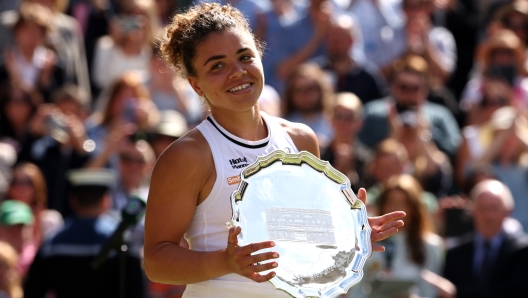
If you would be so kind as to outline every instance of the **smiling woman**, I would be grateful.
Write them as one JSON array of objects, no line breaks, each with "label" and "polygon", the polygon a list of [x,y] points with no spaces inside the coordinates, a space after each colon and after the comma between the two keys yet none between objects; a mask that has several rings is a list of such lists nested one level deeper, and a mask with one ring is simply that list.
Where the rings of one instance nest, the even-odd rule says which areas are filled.
[{"label": "smiling woman", "polygon": [[[271,240],[239,247],[237,237],[241,232],[241,228],[228,230],[224,226],[232,217],[230,195],[238,187],[240,172],[258,157],[279,149],[291,152],[307,151],[319,157],[318,143],[314,132],[305,125],[292,123],[260,112],[257,102],[264,85],[261,57],[263,47],[252,35],[247,22],[239,11],[228,5],[202,4],[174,17],[161,48],[167,61],[185,76],[196,93],[205,99],[212,114],[199,125],[171,145],[159,158],[152,176],[145,221],[145,269],[149,278],[158,282],[172,284],[188,284],[184,297],[289,297],[284,292],[278,291],[269,283],[254,283],[268,281],[276,274],[272,271],[262,276],[258,273],[276,268],[279,255],[272,250],[264,253],[260,250],[272,248],[275,244]],[[397,219],[403,216],[403,212],[398,212],[369,220],[373,228],[372,239],[376,241],[395,233],[403,223]],[[365,190],[358,197],[366,199]]]}]

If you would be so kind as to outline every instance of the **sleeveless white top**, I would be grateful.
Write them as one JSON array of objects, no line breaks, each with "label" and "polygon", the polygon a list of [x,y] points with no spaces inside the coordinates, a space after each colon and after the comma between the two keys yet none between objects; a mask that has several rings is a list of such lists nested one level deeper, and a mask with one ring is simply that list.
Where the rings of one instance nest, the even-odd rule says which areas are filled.
[{"label": "sleeveless white top", "polygon": [[[219,125],[211,115],[196,127],[206,139],[211,149],[216,171],[216,180],[210,194],[202,203],[197,206],[195,213],[184,237],[189,243],[190,249],[197,251],[213,251],[225,249],[227,245],[228,231],[225,223],[232,219],[232,214],[230,198],[232,193],[238,188],[240,172],[246,167],[254,162],[258,156],[265,155],[278,149],[293,153],[299,153],[297,148],[288,134],[270,115],[260,112],[268,130],[268,136],[264,139],[257,141],[248,141],[235,136]],[[275,289],[269,282],[263,283],[258,283],[236,274],[229,274],[216,279],[188,285],[183,297],[213,297],[217,298],[228,297],[290,297],[285,293]]]}]

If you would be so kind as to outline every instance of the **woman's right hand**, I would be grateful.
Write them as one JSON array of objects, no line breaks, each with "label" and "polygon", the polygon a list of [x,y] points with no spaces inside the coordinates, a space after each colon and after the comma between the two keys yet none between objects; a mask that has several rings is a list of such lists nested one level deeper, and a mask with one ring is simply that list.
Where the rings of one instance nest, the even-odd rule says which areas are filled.
[{"label": "woman's right hand", "polygon": [[241,232],[241,228],[239,227],[229,229],[228,244],[225,253],[225,257],[228,268],[233,272],[257,282],[264,282],[269,280],[277,274],[273,271],[261,276],[259,272],[270,270],[278,266],[278,262],[271,262],[263,264],[260,262],[279,258],[279,254],[276,252],[268,252],[255,254],[251,254],[263,249],[274,247],[275,243],[272,241],[265,241],[256,243],[252,243],[245,246],[239,246],[238,243],[237,237]]}]

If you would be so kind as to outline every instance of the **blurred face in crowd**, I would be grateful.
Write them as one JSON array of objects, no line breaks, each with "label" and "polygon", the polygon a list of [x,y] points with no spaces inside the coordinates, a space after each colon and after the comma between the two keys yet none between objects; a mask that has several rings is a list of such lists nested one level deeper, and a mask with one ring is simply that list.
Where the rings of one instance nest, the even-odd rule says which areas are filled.
[{"label": "blurred face in crowd", "polygon": [[148,175],[152,165],[152,158],[150,158],[148,152],[146,152],[146,148],[133,143],[129,143],[121,149],[119,156],[119,166],[121,181],[125,187],[133,187],[131,188],[139,187]]},{"label": "blurred face in crowd", "polygon": [[427,89],[425,85],[424,79],[422,75],[408,71],[403,71],[396,74],[391,85],[391,92],[393,97],[398,105],[409,108],[417,106],[421,104],[426,100],[427,94]]},{"label": "blurred face in crowd", "polygon": [[514,32],[524,43],[528,43],[528,18],[522,14],[518,12],[514,11],[506,16],[503,22],[504,27]]},{"label": "blurred face in crowd", "polygon": [[332,123],[335,134],[341,136],[345,137],[356,136],[361,128],[362,124],[362,119],[352,110],[341,105],[335,105],[333,112]]},{"label": "blurred face in crowd", "polygon": [[377,182],[385,182],[389,180],[392,176],[399,175],[403,173],[403,166],[395,154],[383,154],[376,156],[372,170],[372,174]]},{"label": "blurred face in crowd", "polygon": [[68,115],[73,115],[79,119],[82,120],[85,118],[84,111],[82,107],[76,100],[70,99],[66,99],[62,100],[59,100],[56,104],[56,106],[63,114]]},{"label": "blurred face in crowd", "polygon": [[8,243],[19,253],[21,253],[25,242],[27,240],[31,237],[31,230],[29,226],[25,226],[21,224],[16,225],[12,225],[8,226],[0,225],[0,239]]},{"label": "blurred face in crowd", "polygon": [[12,89],[10,96],[7,100],[5,108],[5,113],[8,120],[13,126],[18,128],[26,126],[30,119],[32,112],[32,108],[31,99],[28,94],[18,89]]},{"label": "blurred face in crowd", "polygon": [[112,118],[115,119],[118,117],[123,116],[128,101],[137,100],[138,95],[134,89],[125,85],[120,87],[119,91],[116,94],[111,103],[111,110]]},{"label": "blurred face in crowd", "polygon": [[345,58],[350,55],[350,50],[353,45],[352,28],[344,28],[346,27],[336,25],[331,28],[333,29],[329,31],[327,40],[326,47],[327,52],[330,59],[340,59]]},{"label": "blurred face in crowd", "polygon": [[25,174],[21,171],[17,171],[13,174],[13,178],[10,184],[7,195],[10,199],[22,201],[30,206],[35,206],[35,189],[30,177]]},{"label": "blurred face in crowd", "polygon": [[499,158],[501,159],[513,161],[515,162],[516,160],[524,149],[523,145],[519,139],[515,134],[511,133],[505,138],[505,139],[499,151]]},{"label": "blurred face in crowd", "polygon": [[412,19],[423,16],[423,15],[428,13],[428,11],[429,7],[427,2],[422,0],[404,0],[403,3],[403,10],[407,17],[407,19]]},{"label": "blurred face in crowd", "polygon": [[45,33],[44,29],[37,24],[33,22],[25,21],[17,27],[14,33],[14,37],[18,47],[22,50],[32,50],[43,44],[44,44],[46,34]]},{"label": "blurred face in crowd", "polygon": [[510,211],[506,207],[503,200],[501,198],[502,193],[501,192],[503,188],[499,183],[492,183],[488,189],[475,196],[474,201],[474,208],[473,213],[475,228],[480,233],[486,238],[491,238],[501,231],[502,225],[505,218],[509,215]]},{"label": "blurred face in crowd", "polygon": [[407,214],[405,218],[403,218],[404,224],[408,224],[405,220],[413,217],[411,210],[411,207],[409,203],[409,198],[407,197],[407,193],[400,189],[397,188],[390,191],[387,195],[387,200],[383,206],[383,210],[380,210],[380,214],[384,214],[396,211],[403,211]]},{"label": "blurred face in crowd", "polygon": [[491,65],[511,65],[515,63],[516,62],[515,55],[513,50],[508,48],[497,48],[491,50],[489,56]]},{"label": "blurred face in crowd", "polygon": [[53,11],[54,9],[55,11],[56,2],[59,0],[30,0],[30,2],[37,3],[47,7]]},{"label": "blurred face in crowd", "polygon": [[299,76],[292,82],[293,86],[292,102],[295,109],[302,113],[309,113],[318,111],[318,108],[322,99],[322,94],[321,89],[317,82],[313,79],[305,76]]},{"label": "blurred face in crowd", "polygon": [[510,106],[511,100],[512,88],[505,82],[500,80],[492,79],[486,79],[485,81],[482,99],[480,103],[480,112],[484,120],[485,121],[489,121],[493,113],[500,108],[506,106]]}]

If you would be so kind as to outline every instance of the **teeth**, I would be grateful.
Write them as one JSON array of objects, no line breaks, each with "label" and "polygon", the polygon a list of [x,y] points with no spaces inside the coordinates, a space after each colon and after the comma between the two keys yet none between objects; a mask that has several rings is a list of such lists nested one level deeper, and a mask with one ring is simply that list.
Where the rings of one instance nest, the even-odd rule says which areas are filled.
[{"label": "teeth", "polygon": [[241,90],[246,88],[250,86],[250,85],[251,84],[248,83],[244,84],[240,86],[238,86],[228,90],[229,92],[233,92]]}]

